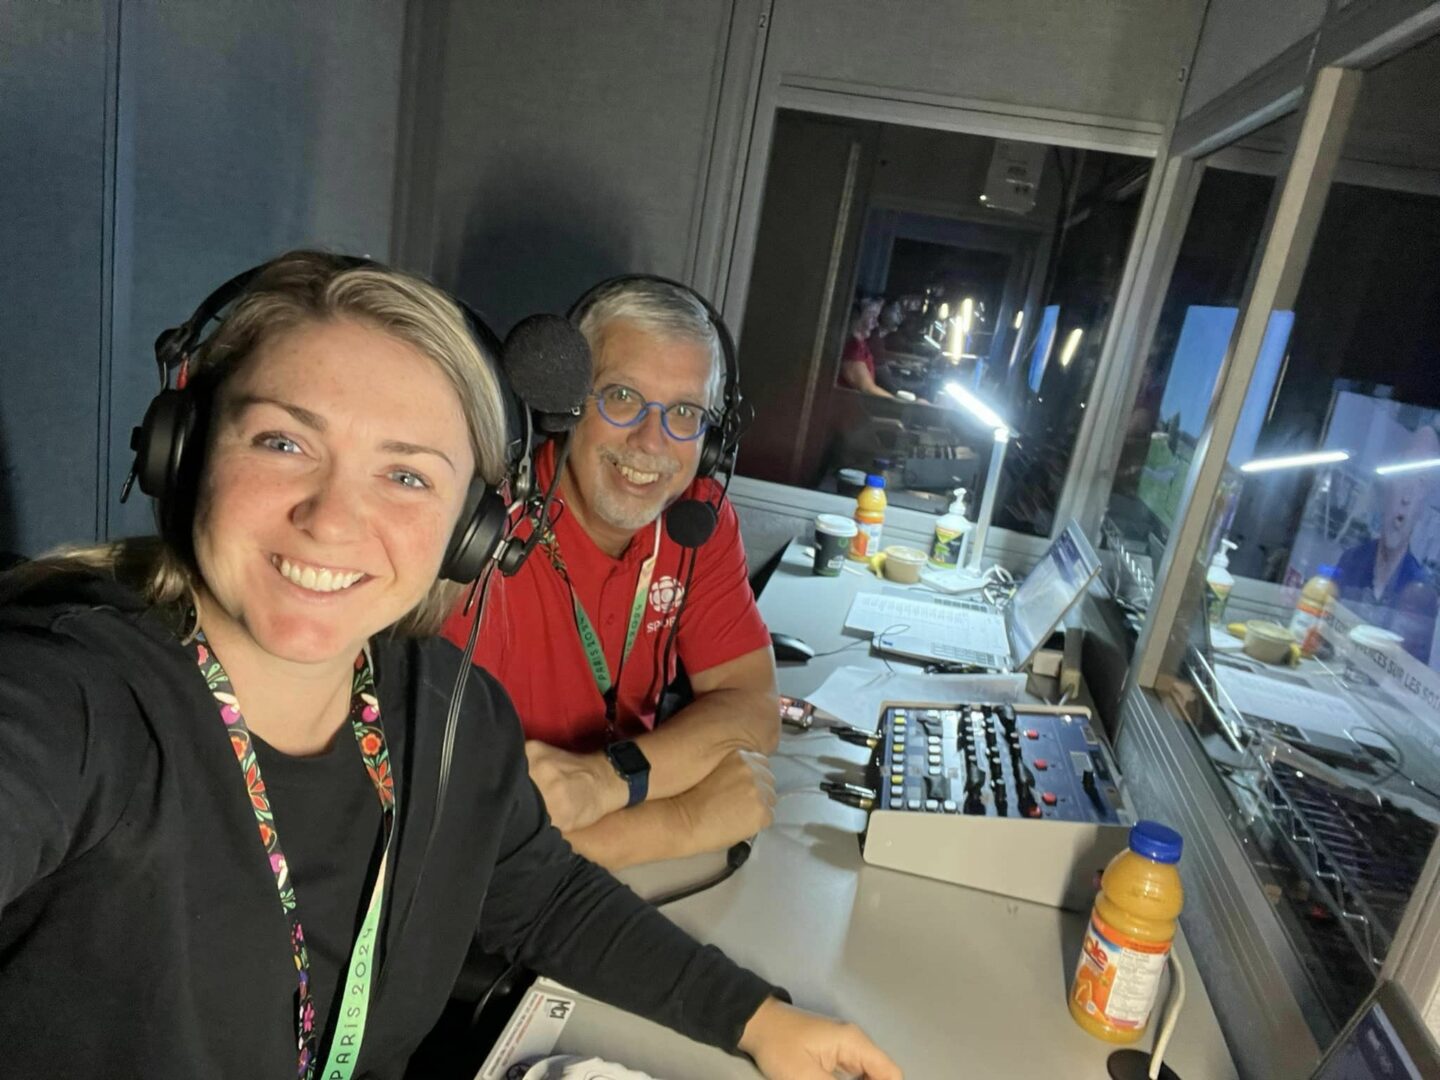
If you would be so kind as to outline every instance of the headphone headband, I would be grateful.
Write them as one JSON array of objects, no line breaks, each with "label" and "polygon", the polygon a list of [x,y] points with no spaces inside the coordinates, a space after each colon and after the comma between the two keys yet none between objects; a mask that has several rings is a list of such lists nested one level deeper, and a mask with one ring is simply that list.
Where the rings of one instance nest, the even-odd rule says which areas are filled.
[{"label": "headphone headband", "polygon": [[706,432],[696,476],[710,477],[721,471],[732,472],[740,437],[747,426],[739,380],[738,360],[733,337],[720,312],[705,296],[686,284],[664,276],[651,274],[622,274],[605,279],[590,288],[571,305],[566,317],[578,327],[587,312],[606,292],[629,283],[651,283],[670,287],[695,300],[704,310],[720,344],[724,371],[724,381],[719,421]]},{"label": "headphone headband", "polygon": [[[154,344],[162,388],[150,404],[141,425],[132,430],[131,445],[137,456],[121,496],[125,500],[133,482],[156,500],[157,523],[168,542],[183,552],[191,551],[187,526],[193,511],[209,409],[208,395],[182,384],[171,387],[169,373],[181,368],[203,341],[205,328],[248,292],[254,280],[288,255],[236,274],[207,295],[184,322],[161,333]],[[448,544],[439,576],[458,582],[474,581],[505,540],[508,529],[507,497],[523,500],[528,496],[530,437],[529,410],[514,392],[500,360],[499,339],[472,307],[451,296],[460,309],[484,362],[488,365],[501,391],[505,419],[506,475],[501,486],[493,489],[478,476],[471,481],[461,516]],[[389,269],[369,258],[322,253],[303,253],[331,261],[338,273],[360,268]]]}]

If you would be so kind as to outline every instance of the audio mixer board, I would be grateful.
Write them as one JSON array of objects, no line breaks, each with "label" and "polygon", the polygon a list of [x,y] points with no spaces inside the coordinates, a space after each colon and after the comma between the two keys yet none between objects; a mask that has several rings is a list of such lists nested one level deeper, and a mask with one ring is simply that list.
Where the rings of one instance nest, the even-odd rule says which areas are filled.
[{"label": "audio mixer board", "polygon": [[888,707],[881,716],[881,739],[873,766],[879,808],[924,813],[955,813],[996,818],[1021,817],[1121,824],[1116,772],[1106,749],[1083,714],[1026,711],[1011,705],[980,704],[946,708]]},{"label": "audio mixer board", "polygon": [[1093,897],[1094,877],[1112,855],[1124,848],[1133,816],[1123,797],[1120,773],[1086,709],[1000,704],[893,704],[883,708],[867,779],[877,796],[863,840],[866,862],[1061,906],[1085,906]]}]

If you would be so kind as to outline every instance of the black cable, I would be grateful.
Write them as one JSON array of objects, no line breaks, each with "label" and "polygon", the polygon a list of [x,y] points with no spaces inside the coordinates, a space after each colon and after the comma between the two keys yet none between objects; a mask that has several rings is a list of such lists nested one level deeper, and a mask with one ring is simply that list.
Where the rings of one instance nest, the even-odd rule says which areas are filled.
[{"label": "black cable", "polygon": [[699,894],[721,884],[735,874],[738,870],[749,858],[753,848],[753,838],[737,842],[728,849],[726,856],[726,865],[724,869],[710,878],[700,882],[660,896],[650,901],[653,907],[659,908]]},{"label": "black cable", "polygon": [[442,739],[439,780],[431,825],[423,848],[414,886],[397,926],[403,928],[407,922],[419,893],[428,864],[428,855],[433,845],[442,816],[445,795],[447,791],[460,709],[471,669],[480,625],[484,616],[490,587],[496,568],[492,560],[473,584],[465,606],[467,611],[474,605],[478,594],[478,609],[471,626],[452,692]]},{"label": "black cable", "polygon": [[[690,589],[699,552],[704,543],[689,549],[690,563],[686,572],[679,604],[661,655],[660,685],[657,697],[657,724],[660,720],[659,708],[672,682],[669,675],[673,650],[681,619],[688,603]],[[720,492],[711,506],[717,522],[728,494],[729,487],[734,475],[734,462],[731,458]],[[710,541],[708,535],[705,542]]]},{"label": "black cable", "polygon": [[[1432,799],[1440,803],[1440,794],[1420,783],[1404,771],[1405,755],[1399,744],[1386,733],[1376,728],[1360,725],[1346,728],[1346,735],[1375,761],[1390,766],[1391,771],[1373,783],[1382,784],[1398,777]],[[1387,761],[1375,749],[1355,737],[1352,733],[1357,731],[1377,735],[1388,743],[1395,756],[1394,762]]]}]

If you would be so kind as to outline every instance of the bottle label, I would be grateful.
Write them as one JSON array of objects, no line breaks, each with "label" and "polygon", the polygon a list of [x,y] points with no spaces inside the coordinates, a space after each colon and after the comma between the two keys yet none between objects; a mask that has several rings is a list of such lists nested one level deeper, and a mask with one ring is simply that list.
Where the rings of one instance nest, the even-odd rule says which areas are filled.
[{"label": "bottle label", "polygon": [[1322,642],[1325,608],[1315,605],[1313,601],[1302,599],[1290,624],[1291,632],[1300,644],[1302,651],[1309,655],[1317,651]]},{"label": "bottle label", "polygon": [[959,563],[968,533],[936,527],[930,562],[936,566],[947,567],[955,567]]},{"label": "bottle label", "polygon": [[856,520],[858,531],[851,541],[850,554],[851,559],[864,559],[876,553],[880,550],[882,523],[870,523]]},{"label": "bottle label", "polygon": [[1171,944],[1140,941],[1116,930],[1093,913],[1084,940],[1072,990],[1072,999],[1088,1015],[1117,1031],[1136,1031],[1144,1028],[1155,1001]]},{"label": "bottle label", "polygon": [[1224,609],[1232,586],[1219,584],[1212,582],[1207,582],[1206,587],[1207,609],[1209,621],[1213,624],[1218,624],[1222,622]]}]

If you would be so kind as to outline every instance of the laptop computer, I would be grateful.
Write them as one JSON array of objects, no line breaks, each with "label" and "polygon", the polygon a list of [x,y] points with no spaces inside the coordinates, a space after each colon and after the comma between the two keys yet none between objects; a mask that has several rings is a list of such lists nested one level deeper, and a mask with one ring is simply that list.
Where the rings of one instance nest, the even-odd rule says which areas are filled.
[{"label": "laptop computer", "polygon": [[886,653],[936,663],[1000,672],[1023,671],[1099,573],[1100,560],[1077,524],[1072,522],[1053,542],[1021,584],[1009,604],[1002,609],[983,600],[942,596],[921,590],[887,588],[878,593],[858,593],[846,621],[846,628],[872,632],[874,647]]},{"label": "laptop computer", "polygon": [[1430,1080],[1440,1076],[1440,1050],[1404,993],[1395,983],[1387,981],[1379,984],[1324,1055],[1311,1080]]}]

